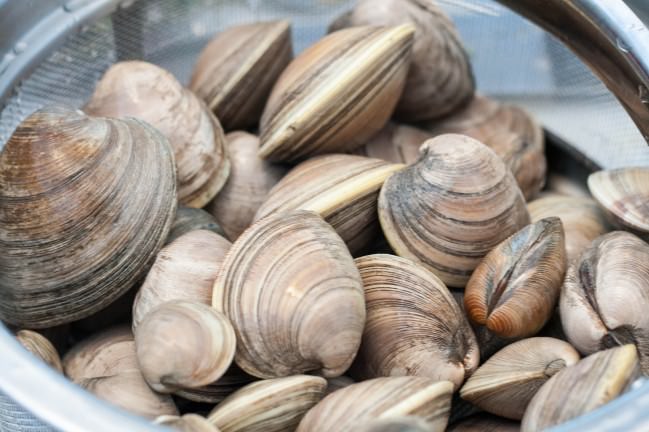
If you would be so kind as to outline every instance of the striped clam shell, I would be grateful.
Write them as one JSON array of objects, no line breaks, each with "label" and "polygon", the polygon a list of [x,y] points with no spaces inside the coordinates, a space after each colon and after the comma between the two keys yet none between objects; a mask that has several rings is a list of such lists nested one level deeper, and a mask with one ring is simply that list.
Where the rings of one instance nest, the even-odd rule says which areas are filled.
[{"label": "striped clam shell", "polygon": [[196,402],[215,404],[220,402],[240,388],[258,379],[249,375],[244,372],[233,362],[223,376],[222,376],[215,382],[203,387],[192,389],[182,389],[176,390],[174,394],[188,400]]},{"label": "striped clam shell", "polygon": [[381,190],[378,203],[379,219],[384,233],[391,246],[397,254],[422,264],[437,275],[447,286],[464,287],[473,271],[485,255],[502,241],[530,222],[523,196],[512,175],[494,152],[476,140],[465,136],[449,134],[442,135],[425,142],[422,146],[420,159],[414,164],[390,176],[385,182]]},{"label": "striped clam shell", "polygon": [[399,164],[390,164],[381,160],[352,155],[337,154],[314,157],[296,166],[270,191],[266,200],[258,210],[254,219],[258,220],[269,215],[297,209],[313,211],[321,215],[336,231],[347,244],[352,253],[357,252],[370,244],[376,237],[379,231],[376,202],[380,188],[387,177],[404,166]]},{"label": "striped clam shell", "polygon": [[415,28],[411,25],[403,25],[396,27],[355,27],[330,34],[302,53],[285,69],[275,85],[263,113],[260,126],[262,144],[259,153],[262,158],[277,161],[296,161],[318,154],[348,151],[361,145],[387,122],[402,92],[409,65],[410,53]]},{"label": "striped clam shell", "polygon": [[20,124],[0,154],[0,318],[7,323],[29,328],[49,327],[81,319],[103,309],[126,292],[139,280],[167,237],[176,209],[176,183],[173,154],[166,139],[149,125],[134,119],[123,120],[88,117],[81,112],[63,107],[46,107],[35,112]]}]

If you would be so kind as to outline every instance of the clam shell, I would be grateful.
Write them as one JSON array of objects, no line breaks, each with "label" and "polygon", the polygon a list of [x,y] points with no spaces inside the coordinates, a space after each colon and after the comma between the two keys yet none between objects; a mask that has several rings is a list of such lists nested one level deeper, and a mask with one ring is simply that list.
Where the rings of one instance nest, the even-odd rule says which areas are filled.
[{"label": "clam shell", "polygon": [[605,404],[626,391],[634,380],[640,375],[638,360],[635,347],[631,345],[626,345],[597,353],[585,358],[576,364],[562,370],[547,381],[536,394],[528,406],[522,421],[521,432],[534,432],[546,429],[585,414]]},{"label": "clam shell", "polygon": [[233,362],[223,376],[222,376],[215,382],[203,387],[192,389],[180,389],[175,391],[174,394],[188,400],[201,403],[217,404],[234,392],[246,385],[257,380],[257,379],[245,373]]},{"label": "clam shell", "polygon": [[266,199],[271,189],[288,171],[288,167],[263,161],[257,154],[259,147],[259,139],[252,134],[237,131],[227,134],[226,138],[231,164],[231,172],[228,181],[215,199],[206,207],[222,225],[228,238],[233,241],[252,223],[256,212]]},{"label": "clam shell", "polygon": [[310,371],[318,371],[326,377],[340,376],[351,364],[359,346],[365,320],[365,305],[361,278],[344,243],[328,224],[315,213],[304,211],[295,211],[266,217],[251,226],[236,241],[228,253],[215,283],[213,293],[213,305],[230,319],[237,335],[237,350],[235,361],[247,373],[262,378],[280,377]]},{"label": "clam shell", "polygon": [[549,193],[582,198],[590,198],[591,196],[586,185],[573,178],[557,173],[550,173],[547,178],[546,188]]},{"label": "clam shell", "polygon": [[195,414],[186,414],[182,416],[183,417],[170,415],[159,416],[154,422],[156,424],[170,427],[175,430],[182,432],[220,432],[219,429],[214,426],[202,416]]},{"label": "clam shell", "polygon": [[406,121],[420,121],[444,116],[460,108],[470,100],[474,93],[475,82],[468,56],[462,45],[459,35],[452,21],[437,5],[434,0],[383,0],[379,2],[372,0],[358,0],[351,12],[345,15],[330,26],[330,31],[352,26],[391,26],[411,23],[416,29],[412,50],[411,63],[406,80],[405,87],[397,105],[395,115]]},{"label": "clam shell", "polygon": [[391,246],[397,254],[422,264],[437,275],[448,286],[463,287],[482,258],[499,243],[530,222],[523,197],[512,175],[494,152],[472,138],[451,134],[437,137],[425,142],[421,148],[421,158],[414,164],[390,176],[385,182],[381,190],[378,203],[379,220],[384,233]]},{"label": "clam shell", "polygon": [[199,209],[182,206],[179,206],[177,210],[176,215],[165,243],[165,246],[169,244],[181,236],[191,231],[198,230],[204,230],[211,231],[222,236],[226,235],[223,229],[212,215],[203,209]]},{"label": "clam shell", "polygon": [[328,35],[296,57],[283,72],[274,87],[263,113],[260,126],[261,140],[260,156],[265,159],[290,162],[323,153],[342,152],[358,147],[382,128],[391,115],[403,89],[409,65],[410,54],[415,28],[411,25],[402,25],[397,27],[357,27],[339,31]]},{"label": "clam shell", "polygon": [[420,157],[419,149],[423,143],[429,139],[433,138],[433,134],[425,130],[408,125],[393,122],[389,122],[363,146],[354,150],[353,153],[369,157],[380,159],[394,163],[409,164],[415,163]]},{"label": "clam shell", "polygon": [[337,154],[315,157],[298,165],[287,174],[269,193],[267,199],[258,210],[254,219],[258,220],[269,215],[297,209],[313,211],[321,215],[336,231],[346,243],[353,254],[366,247],[377,237],[379,230],[376,204],[380,188],[387,177],[403,167],[398,164],[390,164],[378,159],[373,159],[360,156]]},{"label": "clam shell", "polygon": [[84,109],[90,115],[110,117],[134,117],[148,122],[168,138],[174,152],[177,171],[178,197],[179,202],[187,206],[199,208],[208,203],[222,187],[229,174],[229,163],[225,147],[225,140],[222,128],[219,122],[193,93],[183,87],[170,73],[155,65],[140,61],[126,61],[116,63],[108,69],[97,85],[94,93]]},{"label": "clam shell", "polygon": [[162,135],[151,127],[135,119],[120,120],[87,117],[81,112],[62,107],[48,107],[36,111],[21,124],[6,144],[0,156],[0,318],[7,323],[29,328],[45,328],[77,320],[93,314],[116,300],[139,280],[166,238],[176,210],[175,173],[171,149]]},{"label": "clam shell", "polygon": [[447,429],[448,432],[520,432],[520,423],[511,420],[500,418],[486,414],[479,414],[468,418],[456,424],[454,424]]},{"label": "clam shell", "polygon": [[355,383],[355,382],[352,378],[345,376],[338,376],[340,377],[327,378],[327,387],[325,392],[325,396],[329,395],[329,394]]},{"label": "clam shell", "polygon": [[39,358],[51,367],[62,373],[63,371],[61,360],[56,349],[48,339],[39,333],[29,330],[21,330],[16,333],[16,338],[21,345],[35,356]]},{"label": "clam shell", "polygon": [[354,369],[361,376],[367,378],[386,376],[412,375],[451,381],[457,389],[479,364],[479,353],[475,337],[466,318],[442,281],[425,268],[406,259],[390,255],[370,255],[356,259],[356,264],[359,269],[364,285],[367,315],[363,336]]},{"label": "clam shell", "polygon": [[251,127],[257,125],[265,103],[276,80],[292,59],[292,50],[290,26],[289,21],[271,21],[233,26],[217,34],[202,51],[195,65],[189,87],[203,100],[219,119],[226,130]]},{"label": "clam shell", "polygon": [[133,304],[133,329],[136,329],[147,313],[155,307],[167,301],[176,300],[188,300],[211,305],[213,284],[224,260],[227,252],[231,246],[230,242],[217,234],[203,230],[195,230],[185,234],[166,246],[159,252],[153,265],[139,291]]},{"label": "clam shell", "polygon": [[568,343],[557,339],[537,337],[522,340],[511,344],[496,353],[488,360],[469,378],[460,391],[462,398],[493,414],[516,420],[522,419],[527,406],[540,387],[550,378],[559,371],[578,362],[580,357],[577,351]]},{"label": "clam shell", "polygon": [[622,229],[630,231],[649,242],[649,167],[634,167],[617,169],[606,171],[601,171],[591,174],[588,179],[588,186],[592,195],[606,211],[613,223]]},{"label": "clam shell", "polygon": [[428,423],[422,419],[414,416],[405,416],[395,418],[374,420],[367,422],[361,422],[353,429],[357,432],[431,432],[435,430],[435,426]]},{"label": "clam shell", "polygon": [[407,416],[415,416],[431,424],[431,431],[443,431],[447,423],[453,386],[449,381],[436,381],[429,378],[407,376],[409,377],[386,377],[373,379],[354,384],[333,393],[326,397],[306,414],[300,423],[297,432],[326,432],[330,431],[345,432],[355,431],[359,423],[380,419],[385,420]]}]

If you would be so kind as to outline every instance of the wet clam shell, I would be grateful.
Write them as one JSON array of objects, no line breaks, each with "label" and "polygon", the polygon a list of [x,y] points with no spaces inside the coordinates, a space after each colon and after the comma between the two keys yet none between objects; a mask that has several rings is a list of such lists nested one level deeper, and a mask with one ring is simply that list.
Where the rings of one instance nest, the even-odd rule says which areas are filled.
[{"label": "wet clam shell", "polygon": [[21,330],[16,333],[16,338],[23,347],[50,366],[59,372],[63,373],[63,369],[60,357],[56,349],[48,339],[39,333],[29,330]]}]

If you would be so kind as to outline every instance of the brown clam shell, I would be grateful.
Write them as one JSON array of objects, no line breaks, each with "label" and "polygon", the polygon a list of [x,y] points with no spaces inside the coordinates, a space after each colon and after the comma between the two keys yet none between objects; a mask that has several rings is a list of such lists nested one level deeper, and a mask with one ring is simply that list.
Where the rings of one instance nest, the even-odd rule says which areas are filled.
[{"label": "brown clam shell", "polygon": [[29,330],[21,330],[16,333],[16,338],[21,345],[30,352],[56,370],[62,373],[63,369],[60,357],[56,349],[49,340],[39,333]]}]

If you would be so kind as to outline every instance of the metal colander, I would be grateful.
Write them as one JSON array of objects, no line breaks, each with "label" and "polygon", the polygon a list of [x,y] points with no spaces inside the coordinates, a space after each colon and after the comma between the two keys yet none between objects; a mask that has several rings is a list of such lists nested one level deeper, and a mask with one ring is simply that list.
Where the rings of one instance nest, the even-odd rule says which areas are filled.
[{"label": "metal colander", "polygon": [[[351,7],[352,0],[53,0],[0,0],[0,56],[0,97],[0,149],[19,123],[36,109],[53,102],[79,107],[89,98],[97,81],[109,66],[119,60],[142,59],[160,65],[187,83],[194,61],[204,45],[218,31],[238,23],[291,17],[295,52],[299,52],[323,36],[330,20]],[[500,0],[521,10],[558,5],[599,13],[608,12],[601,21],[593,21],[593,15],[578,18],[599,28],[605,40],[613,41],[617,54],[628,57],[627,75],[619,81],[625,87],[617,92],[635,114],[636,124],[619,101],[590,69],[556,38],[494,0],[438,0],[456,23],[472,62],[480,92],[521,105],[537,116],[548,131],[563,139],[602,167],[611,168],[632,165],[649,165],[649,149],[636,123],[649,114],[641,109],[649,103],[646,76],[648,57],[630,58],[638,53],[649,53],[649,32],[620,0],[524,0]],[[111,407],[79,389],[40,364],[17,345],[6,328],[0,325],[0,431],[62,431],[161,430]],[[635,390],[600,410],[560,428],[566,430],[649,430],[649,388],[639,382]],[[575,23],[545,16],[537,21],[554,21],[554,32],[580,48],[590,40],[571,39],[582,27],[565,27]],[[635,0],[638,16],[649,16],[647,0]],[[611,79],[611,66],[604,61],[598,76]]]}]

